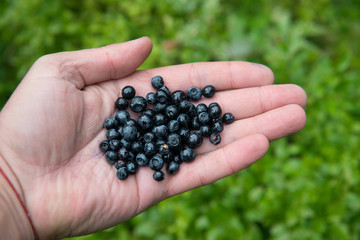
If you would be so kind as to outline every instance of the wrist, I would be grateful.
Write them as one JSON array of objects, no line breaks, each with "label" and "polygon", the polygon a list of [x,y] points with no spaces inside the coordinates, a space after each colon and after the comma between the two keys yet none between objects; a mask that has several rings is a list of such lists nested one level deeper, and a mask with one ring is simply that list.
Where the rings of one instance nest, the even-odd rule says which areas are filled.
[{"label": "wrist", "polygon": [[21,190],[20,184],[18,182],[15,175],[12,172],[10,168],[7,164],[4,159],[3,160],[0,155],[0,230],[1,234],[4,239],[38,239],[36,232],[31,221],[30,216],[24,203],[24,196]]}]

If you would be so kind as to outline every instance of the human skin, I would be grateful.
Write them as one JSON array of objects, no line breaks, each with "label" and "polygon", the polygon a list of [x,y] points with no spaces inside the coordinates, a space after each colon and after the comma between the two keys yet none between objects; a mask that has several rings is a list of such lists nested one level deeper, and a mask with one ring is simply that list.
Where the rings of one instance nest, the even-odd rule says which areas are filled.
[{"label": "human skin", "polygon": [[[104,47],[70,52],[64,52],[43,56],[34,63],[0,113],[0,166],[9,178],[29,212],[37,233],[41,239],[50,239],[81,235],[99,231],[129,219],[167,198],[195,188],[209,184],[217,180],[238,172],[252,164],[264,156],[268,150],[269,142],[296,132],[302,129],[306,121],[304,108],[306,104],[306,94],[302,88],[293,84],[273,85],[274,77],[272,71],[263,65],[240,61],[222,62],[193,63],[142,70],[136,70],[149,55],[153,45],[149,38],[144,37],[133,41],[109,45]],[[152,180],[153,171],[148,168],[140,168],[138,173],[124,181],[118,181],[114,168],[105,161],[103,153],[99,149],[99,143],[106,137],[103,123],[106,118],[114,113],[114,102],[120,95],[122,88],[127,85],[134,86],[138,94],[143,96],[153,90],[150,83],[151,78],[157,75],[163,76],[166,85],[172,91],[180,89],[185,91],[192,86],[204,87],[209,84],[215,86],[217,92],[213,98],[202,101],[206,103],[219,102],[224,112],[230,112],[234,114],[236,121],[225,127],[220,144],[215,146],[207,140],[196,150],[198,156],[194,162],[182,165],[180,170],[175,176],[167,176],[164,181],[158,182]],[[19,226],[6,227],[1,221],[0,230],[12,236],[22,226],[22,234],[31,239],[31,228],[18,200],[9,194],[18,211],[6,211],[6,201],[0,202],[0,207],[5,220],[7,215],[21,219]],[[9,185],[2,180],[0,193],[9,192]]]}]

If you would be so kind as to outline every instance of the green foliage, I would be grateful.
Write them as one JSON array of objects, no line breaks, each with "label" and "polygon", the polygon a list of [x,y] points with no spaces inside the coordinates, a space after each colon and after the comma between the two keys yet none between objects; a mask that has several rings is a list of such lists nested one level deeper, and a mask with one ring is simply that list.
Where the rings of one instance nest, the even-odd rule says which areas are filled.
[{"label": "green foliage", "polygon": [[360,172],[359,168],[360,124],[360,94],[359,89],[360,63],[358,41],[360,37],[359,2],[355,0],[342,1],[336,0],[264,1],[178,0],[174,1],[132,0],[91,0],[75,1],[5,0],[0,2],[0,105],[2,106],[31,65],[40,56],[49,53],[95,47],[136,38],[145,35],[151,37],[154,43],[153,53],[141,68],[199,61],[228,60],[243,60],[257,62],[267,65],[274,71],[277,83],[294,83],[303,87],[308,94],[307,125],[301,132],[272,143],[269,153],[255,165],[240,173],[212,184],[167,200],[132,219],[108,230],[76,239],[270,239],[358,239],[360,235]]}]

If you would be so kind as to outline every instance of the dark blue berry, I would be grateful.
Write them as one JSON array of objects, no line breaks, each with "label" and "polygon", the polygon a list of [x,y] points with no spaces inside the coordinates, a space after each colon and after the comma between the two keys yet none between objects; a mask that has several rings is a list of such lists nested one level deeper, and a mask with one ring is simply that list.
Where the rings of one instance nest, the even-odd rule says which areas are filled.
[{"label": "dark blue berry", "polygon": [[179,90],[176,91],[172,93],[171,92],[170,98],[170,102],[175,105],[178,105],[182,100],[186,100],[187,99],[186,95],[183,91]]},{"label": "dark blue berry", "polygon": [[129,119],[125,124],[125,126],[137,126],[137,121],[133,119]]},{"label": "dark blue berry", "polygon": [[188,98],[192,100],[196,101],[200,99],[201,99],[202,95],[202,93],[200,89],[201,88],[196,87],[192,87],[188,90],[187,94]]},{"label": "dark blue berry", "polygon": [[131,151],[130,152],[129,150],[128,155],[127,161],[135,161],[135,159],[136,155]]},{"label": "dark blue berry", "polygon": [[182,126],[187,127],[190,121],[190,117],[186,114],[185,113],[181,113],[177,118],[177,120],[180,126]]},{"label": "dark blue berry", "polygon": [[106,152],[105,155],[105,159],[106,159],[108,163],[113,164],[115,164],[116,161],[119,160],[119,157],[116,151],[110,150]]},{"label": "dark blue berry", "polygon": [[168,134],[168,130],[166,125],[159,125],[161,126],[157,126],[153,127],[152,131],[158,139],[159,138],[164,139],[166,138]]},{"label": "dark blue berry", "polygon": [[150,116],[146,114],[142,114],[138,119],[138,125],[140,128],[141,129],[147,131],[145,130],[151,129],[153,125],[153,121],[151,117]]},{"label": "dark blue berry", "polygon": [[151,92],[146,95],[146,99],[147,103],[152,104],[152,105],[156,103],[157,102],[156,95],[154,92]]},{"label": "dark blue berry", "polygon": [[135,112],[137,113],[141,112],[146,109],[147,104],[146,99],[144,97],[140,96],[137,96],[133,98],[132,99],[130,103],[130,109]]},{"label": "dark blue berry", "polygon": [[174,160],[174,153],[171,151],[169,151],[169,153],[165,155],[162,155],[162,157],[165,163],[166,161],[167,163]]},{"label": "dark blue berry", "polygon": [[153,178],[157,181],[161,181],[165,179],[165,173],[162,171],[155,171],[153,175]]},{"label": "dark blue berry", "polygon": [[180,165],[179,163],[174,161],[170,161],[167,165],[166,169],[168,173],[173,175],[177,173],[179,170]]},{"label": "dark blue berry", "polygon": [[109,129],[107,130],[114,128],[114,129],[118,128],[119,124],[119,123],[116,119],[116,118],[112,116],[108,118],[104,121],[104,128]]},{"label": "dark blue berry", "polygon": [[166,86],[162,86],[159,90],[165,91],[168,95],[169,97],[171,93],[170,91]]},{"label": "dark blue berry", "polygon": [[117,153],[120,160],[127,160],[128,158],[129,153],[128,149],[127,149],[123,147],[119,149]]},{"label": "dark blue berry", "polygon": [[135,96],[136,92],[134,88],[134,87],[131,86],[127,86],[123,88],[122,91],[122,96],[126,99],[131,99]]},{"label": "dark blue berry", "polygon": [[124,97],[120,97],[116,100],[115,105],[115,107],[120,110],[125,110],[128,106],[128,102]]},{"label": "dark blue berry", "polygon": [[148,157],[143,153],[138,153],[136,156],[136,161],[139,166],[147,166],[149,162]]},{"label": "dark blue berry", "polygon": [[199,130],[201,125],[201,124],[197,116],[193,117],[190,121],[190,126],[191,130]]},{"label": "dark blue berry", "polygon": [[154,142],[156,137],[155,138],[155,134],[151,132],[148,132],[144,134],[143,137],[143,141],[146,143],[150,142]]},{"label": "dark blue berry", "polygon": [[166,107],[165,111],[165,115],[166,115],[168,119],[176,119],[178,115],[178,109],[175,105],[171,105],[167,107]]},{"label": "dark blue berry", "polygon": [[109,141],[107,140],[105,140],[101,142],[99,146],[101,151],[105,153],[106,151],[110,150]]},{"label": "dark blue berry", "polygon": [[223,131],[223,123],[220,121],[216,121],[214,122],[213,123],[212,128],[212,132],[215,133],[219,133]]},{"label": "dark blue berry", "polygon": [[121,141],[117,139],[114,139],[109,141],[109,145],[110,149],[116,151],[122,146]]},{"label": "dark blue berry", "polygon": [[123,138],[120,140],[120,141],[123,148],[130,149],[132,145],[132,141],[127,140]]},{"label": "dark blue berry", "polygon": [[155,114],[154,110],[152,109],[145,109],[142,113],[142,114],[146,114],[147,115],[151,118],[153,118]]},{"label": "dark blue berry", "polygon": [[151,85],[156,89],[160,89],[164,84],[163,78],[160,76],[156,76],[152,78],[151,81]]},{"label": "dark blue berry", "polygon": [[126,166],[126,162],[122,160],[120,160],[116,162],[115,163],[114,165],[116,169],[118,169],[122,167],[125,167]]},{"label": "dark blue berry", "polygon": [[144,153],[148,156],[152,156],[156,154],[157,153],[157,149],[156,145],[152,142],[147,142],[146,144],[145,142],[144,149]]},{"label": "dark blue berry", "polygon": [[211,86],[213,85],[208,85],[207,87],[206,85],[202,91],[202,95],[207,98],[209,98],[213,97],[216,91],[215,87]]},{"label": "dark blue berry", "polygon": [[203,138],[200,132],[190,132],[187,139],[186,140],[187,145],[191,148],[195,148],[199,147],[202,143],[203,142]]},{"label": "dark blue berry", "polygon": [[117,170],[117,175],[118,179],[123,180],[124,180],[128,178],[128,174],[126,166],[122,167]]},{"label": "dark blue berry", "polygon": [[183,113],[187,113],[190,109],[193,104],[187,100],[182,100],[178,105],[179,112]]},{"label": "dark blue berry", "polygon": [[169,97],[169,95],[166,91],[162,90],[158,90],[156,93],[156,98],[157,102],[162,103],[168,102],[167,101]]},{"label": "dark blue berry", "polygon": [[209,138],[210,142],[215,145],[219,144],[221,141],[221,137],[219,133],[212,133]]},{"label": "dark blue berry", "polygon": [[163,167],[164,163],[163,159],[159,156],[158,157],[157,155],[152,158],[151,159],[149,162],[149,167],[153,170],[157,171],[161,169]]},{"label": "dark blue berry", "polygon": [[183,162],[191,162],[195,159],[196,155],[195,151],[191,148],[188,147],[184,148],[184,149],[180,151],[180,160]]},{"label": "dark blue berry", "polygon": [[125,123],[130,119],[130,115],[129,112],[128,112],[124,110],[122,110],[118,111],[115,115],[116,120],[118,120],[121,125],[127,124]]},{"label": "dark blue berry", "polygon": [[126,164],[126,168],[128,173],[131,174],[135,174],[138,170],[138,164],[134,161],[128,161]]},{"label": "dark blue berry", "polygon": [[119,132],[117,130],[113,129],[109,129],[106,134],[106,136],[108,140],[119,139],[121,136]]},{"label": "dark blue berry", "polygon": [[166,108],[168,105],[165,103],[159,103],[159,102],[155,104],[153,109],[155,113],[160,113],[164,112]]},{"label": "dark blue berry", "polygon": [[178,132],[178,131],[180,127],[180,125],[178,121],[176,120],[171,120],[170,123],[169,121],[167,126],[170,133],[173,133]]},{"label": "dark blue berry", "polygon": [[159,113],[155,115],[153,119],[153,123],[155,127],[156,126],[163,125],[167,123],[167,119],[165,115],[161,113]]},{"label": "dark blue berry", "polygon": [[131,150],[132,152],[136,154],[142,152],[144,147],[142,142],[140,141],[135,141],[132,143]]},{"label": "dark blue berry", "polygon": [[201,127],[200,125],[200,130],[199,130],[201,134],[204,138],[204,136],[209,136],[211,133],[211,129],[209,125],[202,125]]},{"label": "dark blue berry", "polygon": [[196,111],[198,115],[203,112],[207,112],[208,111],[208,107],[203,103],[201,103],[196,106]]},{"label": "dark blue berry", "polygon": [[222,119],[223,123],[228,124],[232,123],[236,120],[235,119],[232,113],[225,113],[222,117]]},{"label": "dark blue berry", "polygon": [[190,131],[188,128],[181,128],[178,133],[183,141],[186,141],[187,137],[188,138]]},{"label": "dark blue berry", "polygon": [[221,117],[222,111],[222,110],[219,104],[215,103],[211,103],[208,108],[208,112],[211,118],[213,119],[217,119]]},{"label": "dark blue berry", "polygon": [[170,149],[178,149],[181,145],[182,141],[180,135],[176,133],[170,133],[172,134],[168,135],[167,141],[167,145],[168,145]]},{"label": "dark blue berry", "polygon": [[210,120],[210,116],[209,116],[208,112],[201,112],[198,116],[199,123],[200,122],[203,126],[203,124],[207,124]]},{"label": "dark blue berry", "polygon": [[164,155],[165,155],[169,154],[170,150],[169,146],[166,144],[162,144],[161,146],[160,144],[159,150],[159,154]]},{"label": "dark blue berry", "polygon": [[137,127],[131,125],[127,125],[123,127],[122,131],[123,135],[123,139],[130,141],[132,141],[136,139],[137,135],[138,132]]}]

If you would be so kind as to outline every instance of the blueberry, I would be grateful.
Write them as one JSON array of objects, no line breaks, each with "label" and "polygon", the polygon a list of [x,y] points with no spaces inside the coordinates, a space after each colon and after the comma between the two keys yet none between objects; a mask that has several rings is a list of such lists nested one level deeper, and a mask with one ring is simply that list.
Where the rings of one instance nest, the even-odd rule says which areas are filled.
[{"label": "blueberry", "polygon": [[176,119],[178,115],[178,109],[175,105],[171,105],[167,107],[166,107],[165,111],[165,115],[166,115],[168,119]]},{"label": "blueberry", "polygon": [[115,105],[115,107],[120,110],[125,110],[128,106],[128,102],[124,97],[120,97],[116,100]]},{"label": "blueberry", "polygon": [[200,125],[200,130],[199,130],[201,134],[204,138],[204,136],[209,136],[211,133],[211,129],[209,125],[202,125],[201,127]]},{"label": "blueberry", "polygon": [[207,124],[210,120],[210,116],[209,116],[208,112],[201,112],[198,116],[199,123],[200,122],[203,126],[203,124]]},{"label": "blueberry", "polygon": [[107,130],[114,128],[114,129],[118,127],[119,126],[119,122],[117,121],[115,117],[111,116],[112,117],[108,117],[104,122],[104,128],[109,129]]},{"label": "blueberry", "polygon": [[176,91],[172,93],[171,92],[170,98],[170,102],[175,105],[178,105],[182,100],[186,100],[186,95],[183,91],[179,90]]},{"label": "blueberry", "polygon": [[166,86],[162,86],[159,90],[165,91],[170,97],[171,92],[170,91]]},{"label": "blueberry", "polygon": [[155,138],[155,134],[151,132],[148,132],[144,134],[143,137],[143,141],[146,143],[150,142],[154,142],[156,137]]},{"label": "blueberry", "polygon": [[132,145],[132,141],[127,140],[123,138],[120,140],[120,141],[123,148],[130,149]]},{"label": "blueberry", "polygon": [[151,85],[156,89],[160,89],[164,84],[163,78],[160,76],[156,76],[152,78],[151,81]]},{"label": "blueberry", "polygon": [[201,125],[201,124],[197,116],[193,117],[190,121],[190,128],[193,130],[199,130]]},{"label": "blueberry", "polygon": [[163,159],[159,156],[155,155],[149,162],[149,167],[153,170],[158,171],[163,167],[164,163]]},{"label": "blueberry", "polygon": [[122,91],[122,96],[126,99],[131,99],[135,96],[136,92],[134,88],[134,87],[131,86],[127,86],[123,88]]},{"label": "blueberry", "polygon": [[153,125],[153,121],[151,117],[150,116],[146,114],[142,114],[138,119],[138,127],[139,125],[140,129],[145,130],[151,129]]},{"label": "blueberry", "polygon": [[187,113],[190,109],[193,104],[187,100],[182,100],[178,105],[179,112],[183,113]]},{"label": "blueberry", "polygon": [[236,120],[235,119],[232,113],[225,113],[222,118],[223,123],[228,124],[232,123]]},{"label": "blueberry", "polygon": [[178,133],[183,141],[185,141],[188,137],[190,133],[190,130],[187,128],[181,128]]},{"label": "blueberry", "polygon": [[157,102],[156,95],[154,92],[151,92],[146,95],[146,99],[147,103],[152,104],[152,105],[156,103]]},{"label": "blueberry", "polygon": [[128,161],[126,164],[126,168],[128,173],[131,174],[135,174],[138,170],[138,164],[134,161]]},{"label": "blueberry", "polygon": [[223,125],[221,121],[216,121],[214,122],[213,123],[212,128],[212,132],[215,133],[219,133],[223,131]]},{"label": "blueberry", "polygon": [[162,171],[155,171],[153,175],[153,178],[157,181],[161,181],[165,179],[165,173]]},{"label": "blueberry", "polygon": [[152,131],[158,139],[159,138],[164,139],[166,138],[168,134],[168,130],[166,125],[159,125],[161,126],[157,126],[153,127]]},{"label": "blueberry", "polygon": [[209,98],[213,97],[216,91],[214,86],[210,85],[207,86],[206,85],[202,91],[202,95],[207,98]]},{"label": "blueberry", "polygon": [[180,125],[178,121],[176,120],[171,120],[170,123],[169,121],[167,126],[170,133],[174,133],[178,132],[178,131],[180,127]]},{"label": "blueberry", "polygon": [[167,106],[167,104],[165,103],[159,103],[159,102],[155,104],[153,109],[155,113],[160,113],[164,112]]},{"label": "blueberry", "polygon": [[135,112],[137,113],[141,112],[146,109],[147,104],[146,99],[144,97],[140,96],[137,96],[133,98],[132,99],[130,103],[130,109]]},{"label": "blueberry", "polygon": [[106,159],[108,163],[113,164],[115,164],[116,161],[119,160],[119,157],[116,151],[110,150],[106,152],[105,155],[105,159]]},{"label": "blueberry", "polygon": [[156,98],[157,102],[162,103],[168,102],[167,101],[169,97],[169,95],[166,91],[162,90],[158,90],[156,93]]},{"label": "blueberry", "polygon": [[116,120],[118,120],[121,125],[127,124],[125,123],[130,119],[130,115],[129,112],[128,112],[124,110],[122,110],[118,111],[115,115]]},{"label": "blueberry", "polygon": [[140,141],[135,141],[132,143],[131,150],[132,152],[136,154],[142,152],[144,147],[142,142]]},{"label": "blueberry", "polygon": [[155,145],[159,148],[161,146],[167,143],[166,142],[164,139],[160,138],[158,139],[156,139]]},{"label": "blueberry", "polygon": [[137,121],[133,119],[130,119],[123,125],[128,126],[138,126],[137,123]]},{"label": "blueberry", "polygon": [[120,160],[127,160],[128,158],[129,153],[128,149],[127,149],[123,147],[119,149],[117,153]]},{"label": "blueberry", "polygon": [[212,133],[209,138],[210,142],[215,145],[219,144],[221,141],[221,137],[219,133]]},{"label": "blueberry", "polygon": [[144,149],[144,153],[148,156],[152,156],[156,154],[157,150],[157,149],[156,145],[152,142],[147,142],[146,144],[145,142]]},{"label": "blueberry", "polygon": [[185,149],[184,147],[184,149],[180,151],[180,160],[183,162],[191,162],[195,159],[196,155],[195,151],[191,148],[186,147]]},{"label": "blueberry", "polygon": [[182,141],[180,135],[176,133],[172,133],[168,136],[167,141],[167,145],[168,145],[170,149],[178,149],[181,145]]},{"label": "blueberry", "polygon": [[151,118],[153,118],[155,114],[154,110],[152,109],[145,109],[142,113],[142,114],[146,114],[147,115]]},{"label": "blueberry", "polygon": [[136,155],[132,152],[130,151],[129,150],[128,155],[127,161],[135,161],[135,159]]},{"label": "blueberry", "polygon": [[119,168],[117,171],[117,175],[118,179],[123,180],[127,179],[128,175],[127,169],[125,165],[124,167]]},{"label": "blueberry", "polygon": [[123,135],[123,139],[130,141],[132,141],[136,139],[137,135],[138,132],[137,127],[131,125],[127,125],[123,127],[122,131]]},{"label": "blueberry", "polygon": [[120,141],[121,140],[116,139],[112,139],[114,140],[109,141],[109,146],[111,150],[117,151],[122,145]]},{"label": "blueberry", "polygon": [[214,119],[220,118],[222,113],[222,110],[219,104],[217,103],[211,103],[208,108],[208,112],[211,118]]},{"label": "blueberry", "polygon": [[179,163],[174,161],[170,161],[167,166],[166,169],[168,173],[173,175],[177,173],[179,169],[180,165]]},{"label": "blueberry", "polygon": [[163,125],[167,123],[167,120],[165,115],[161,113],[159,113],[155,115],[153,119],[153,123],[155,127],[156,126]]},{"label": "blueberry", "polygon": [[169,146],[166,144],[162,144],[161,146],[160,144],[159,150],[159,154],[164,155],[165,155],[169,154],[170,150]]},{"label": "blueberry", "polygon": [[136,161],[139,166],[147,166],[149,162],[148,157],[143,153],[138,153],[136,156]]},{"label": "blueberry", "polygon": [[201,99],[202,95],[202,93],[200,89],[201,88],[196,87],[192,87],[188,90],[187,94],[188,98],[192,100],[196,101],[200,99]]},{"label": "blueberry", "polygon": [[122,160],[118,160],[117,163],[116,161],[114,165],[116,169],[118,169],[122,167],[125,167],[126,166],[126,162]]},{"label": "blueberry", "polygon": [[113,129],[109,129],[106,134],[106,136],[108,140],[119,139],[121,136],[119,132],[117,130]]},{"label": "blueberry", "polygon": [[162,157],[164,161],[165,162],[169,163],[169,162],[174,160],[174,153],[171,151],[169,151],[169,153],[165,155],[162,155]]},{"label": "blueberry", "polygon": [[202,143],[203,139],[201,133],[199,132],[190,132],[187,139],[186,140],[187,145],[191,148],[195,148],[199,147]]},{"label": "blueberry", "polygon": [[182,126],[187,127],[190,121],[190,117],[186,114],[184,113],[180,113],[177,118],[177,120],[180,126]]},{"label": "blueberry", "polygon": [[196,106],[196,111],[198,115],[203,112],[207,112],[208,111],[208,107],[203,103],[201,103]]},{"label": "blueberry", "polygon": [[105,153],[106,151],[110,150],[109,141],[107,140],[105,140],[101,142],[99,146],[101,151]]}]

